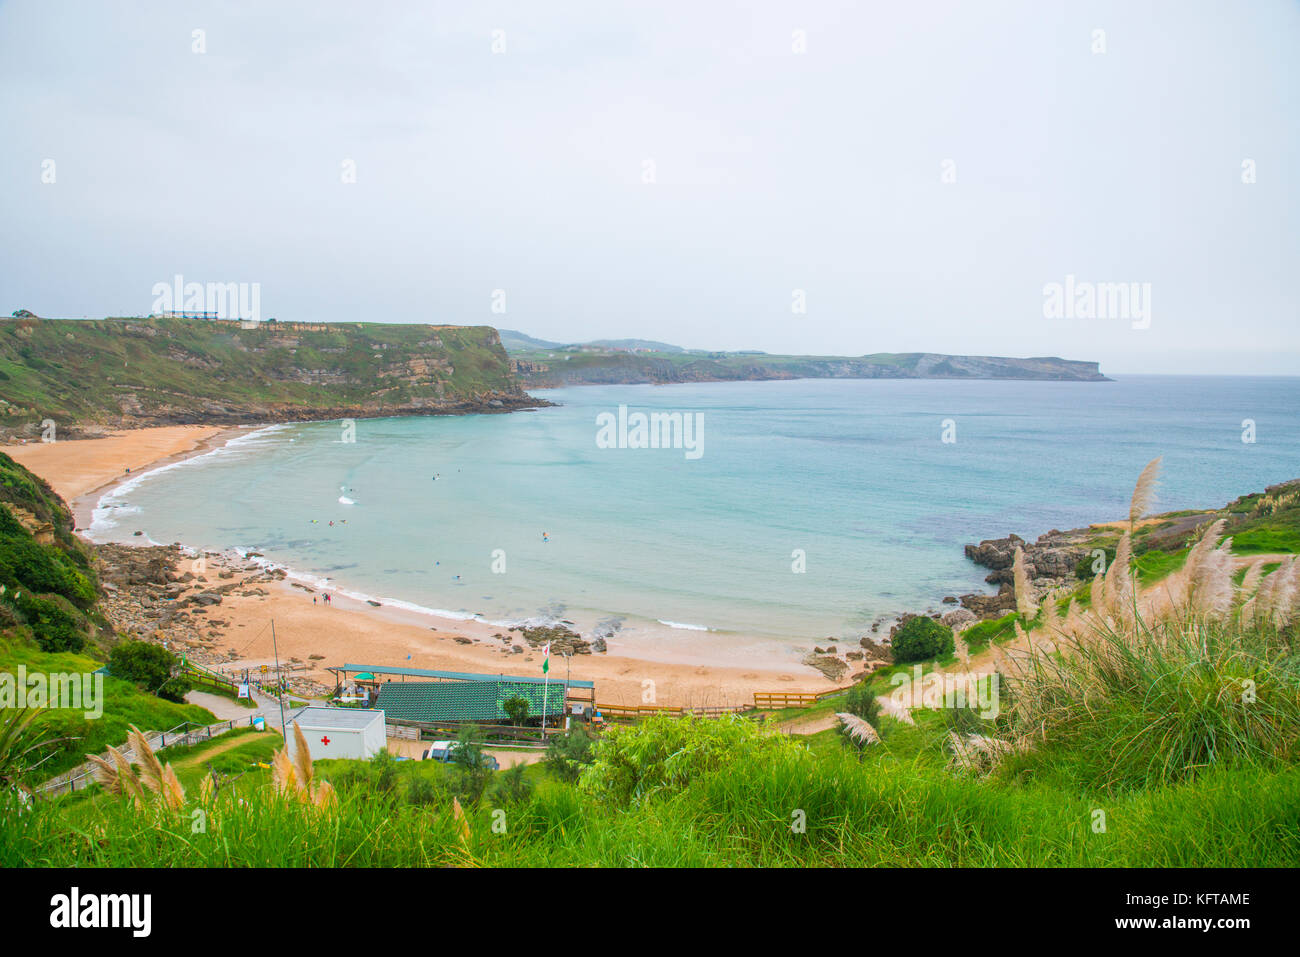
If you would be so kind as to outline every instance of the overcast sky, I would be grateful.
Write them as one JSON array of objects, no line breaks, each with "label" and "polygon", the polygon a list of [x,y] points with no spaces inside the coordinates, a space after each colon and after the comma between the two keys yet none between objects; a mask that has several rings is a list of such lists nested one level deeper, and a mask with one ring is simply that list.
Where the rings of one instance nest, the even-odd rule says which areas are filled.
[{"label": "overcast sky", "polygon": [[[11,0],[0,5],[0,315],[25,306],[46,317],[149,313],[155,282],[259,282],[262,318],[491,324],[554,340],[646,337],[698,348],[844,354],[919,351],[1097,359],[1105,372],[1300,372],[1300,3],[1272,0],[975,3],[919,2],[513,2],[107,3]],[[1045,318],[1044,286],[1083,281],[1150,283],[1149,329],[1125,319]],[[505,290],[505,315],[491,311],[495,289]],[[804,290],[806,313],[792,309],[796,290]]]}]

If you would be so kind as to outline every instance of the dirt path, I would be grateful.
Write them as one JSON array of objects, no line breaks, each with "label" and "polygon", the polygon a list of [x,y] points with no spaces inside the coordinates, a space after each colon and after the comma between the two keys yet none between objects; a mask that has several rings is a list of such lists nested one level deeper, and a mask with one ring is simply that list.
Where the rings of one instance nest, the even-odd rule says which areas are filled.
[{"label": "dirt path", "polygon": [[251,739],[247,736],[238,736],[227,740],[217,739],[218,743],[214,746],[206,749],[200,753],[190,755],[177,761],[173,766],[174,770],[179,771],[195,767],[227,751],[232,750],[246,743]]},{"label": "dirt path", "polygon": [[186,702],[200,706],[211,712],[218,721],[250,718],[258,713],[258,709],[245,707],[221,695],[196,690],[188,692],[185,696]]},{"label": "dirt path", "polygon": [[780,724],[778,729],[784,734],[811,735],[835,727],[840,723],[834,712],[827,712],[819,714],[797,717]]}]

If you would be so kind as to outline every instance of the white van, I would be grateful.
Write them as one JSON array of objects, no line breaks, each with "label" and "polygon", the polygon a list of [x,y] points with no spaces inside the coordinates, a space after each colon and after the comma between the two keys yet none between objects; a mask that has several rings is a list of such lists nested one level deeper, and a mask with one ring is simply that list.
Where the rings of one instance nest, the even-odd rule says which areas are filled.
[{"label": "white van", "polygon": [[421,756],[421,760],[433,760],[446,763],[452,761],[452,753],[456,745],[456,741],[435,741],[431,743],[430,747],[424,750]]},{"label": "white van", "polygon": [[[454,759],[454,754],[459,742],[453,741],[435,741],[421,754],[421,760],[432,760],[450,764]],[[499,763],[493,755],[483,754],[483,765],[492,771],[499,770]]]}]

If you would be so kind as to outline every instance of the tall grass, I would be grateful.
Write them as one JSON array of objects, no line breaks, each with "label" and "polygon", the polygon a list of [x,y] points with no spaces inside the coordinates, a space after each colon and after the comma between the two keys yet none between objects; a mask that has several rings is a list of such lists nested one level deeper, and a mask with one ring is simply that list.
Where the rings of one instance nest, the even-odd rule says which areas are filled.
[{"label": "tall grass", "polygon": [[[1293,866],[1300,858],[1300,769],[1216,768],[1194,781],[1103,800],[1038,785],[1022,786],[956,776],[922,762],[898,764],[835,751],[820,755],[794,748],[774,754],[746,753],[695,777],[680,789],[631,805],[605,799],[545,778],[527,804],[505,808],[504,828],[493,828],[495,807],[489,802],[465,809],[464,830],[449,800],[427,805],[361,792],[343,795],[335,812],[322,816],[310,804],[277,798],[266,776],[240,792],[218,793],[198,834],[189,813],[163,812],[149,816],[116,799],[78,805],[63,814],[46,805],[0,828],[0,866],[423,866],[1189,866]],[[1093,811],[1106,810],[1107,833],[1092,831]]]},{"label": "tall grass", "polygon": [[1300,664],[1292,635],[1266,624],[1251,626],[1200,619],[1147,623],[1141,620],[1119,627],[1097,621],[1080,637],[1060,636],[1055,654],[1018,657],[1013,684],[1017,694],[1011,707],[1003,711],[1001,729],[1006,738],[1026,745],[1008,767],[1012,774],[1052,770],[1080,786],[1110,791],[1178,782],[1214,765],[1291,762],[1300,756]]},{"label": "tall grass", "polygon": [[[1010,661],[1009,679],[1016,698],[999,719],[1002,743],[1011,754],[1002,770],[1015,776],[1052,775],[1077,787],[1112,792],[1180,782],[1214,766],[1277,765],[1300,758],[1300,658],[1296,634],[1297,567],[1292,559],[1265,576],[1258,565],[1235,584],[1231,538],[1223,538],[1224,520],[1212,522],[1189,552],[1183,567],[1146,595],[1140,595],[1134,582],[1130,532],[1124,533],[1110,567],[1092,581],[1090,609],[1047,621],[1047,640],[1031,643]],[[1159,460],[1145,469],[1133,497],[1129,523],[1137,522],[1147,507]]]}]

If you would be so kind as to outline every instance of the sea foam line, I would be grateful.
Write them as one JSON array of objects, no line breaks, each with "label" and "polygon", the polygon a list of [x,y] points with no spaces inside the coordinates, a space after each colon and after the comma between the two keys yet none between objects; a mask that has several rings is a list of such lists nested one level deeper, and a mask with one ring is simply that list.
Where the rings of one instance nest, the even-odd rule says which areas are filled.
[{"label": "sea foam line", "polygon": [[475,613],[434,608],[406,600],[365,592],[339,585],[329,577],[302,572],[262,556],[247,554],[256,550],[236,546],[226,550],[225,554],[253,564],[266,571],[282,571],[287,579],[360,602],[376,601],[383,607],[390,607],[428,617],[453,621],[471,621],[501,628],[536,627],[547,627],[560,623],[560,618],[551,616],[538,616],[508,619],[491,619]]},{"label": "sea foam line", "polygon": [[673,629],[696,631],[703,631],[707,632],[712,630],[708,626],[686,623],[681,623],[660,619],[656,619],[658,623]]},{"label": "sea foam line", "polygon": [[[123,509],[127,505],[126,497],[146,482],[172,470],[195,465],[209,459],[239,452],[256,440],[291,427],[292,423],[277,423],[259,428],[245,435],[234,437],[216,448],[169,463],[152,468],[126,479],[105,493],[96,503],[92,511],[92,521],[84,532],[92,541],[101,542],[99,536],[121,524],[112,518],[113,513]],[[128,515],[140,510],[133,509]]]}]

